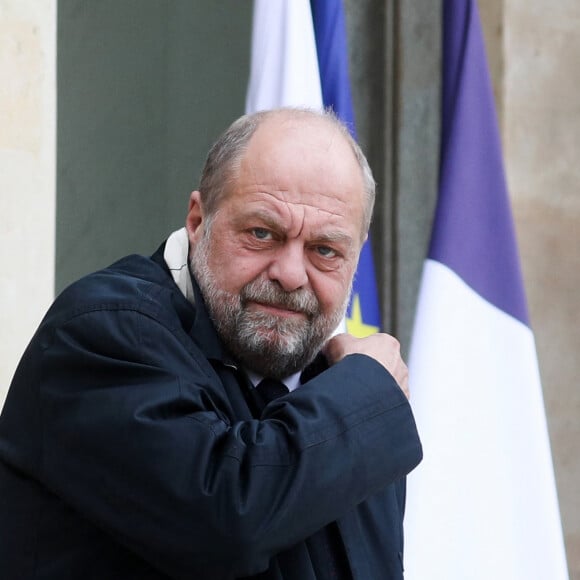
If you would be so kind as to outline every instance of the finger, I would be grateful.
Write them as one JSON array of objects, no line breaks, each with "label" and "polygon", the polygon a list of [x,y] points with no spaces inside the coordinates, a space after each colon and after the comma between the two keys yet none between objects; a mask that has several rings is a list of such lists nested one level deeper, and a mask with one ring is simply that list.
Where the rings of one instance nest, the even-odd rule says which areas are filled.
[{"label": "finger", "polygon": [[322,351],[330,364],[337,362],[345,356],[346,348],[350,335],[344,333],[336,335],[327,341],[327,342],[322,349]]},{"label": "finger", "polygon": [[404,370],[401,374],[401,377],[399,382],[398,383],[400,387],[408,399],[410,398],[409,381],[409,376],[407,368],[405,364]]}]

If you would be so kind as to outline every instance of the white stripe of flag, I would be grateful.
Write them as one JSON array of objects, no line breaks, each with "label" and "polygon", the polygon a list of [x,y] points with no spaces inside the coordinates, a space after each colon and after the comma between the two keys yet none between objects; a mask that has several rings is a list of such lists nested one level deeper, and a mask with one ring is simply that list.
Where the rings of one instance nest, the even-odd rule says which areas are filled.
[{"label": "white stripe of flag", "polygon": [[255,0],[254,7],[250,77],[246,102],[246,113],[286,106],[300,106],[322,109],[323,105],[317,56],[310,4],[309,0]]}]

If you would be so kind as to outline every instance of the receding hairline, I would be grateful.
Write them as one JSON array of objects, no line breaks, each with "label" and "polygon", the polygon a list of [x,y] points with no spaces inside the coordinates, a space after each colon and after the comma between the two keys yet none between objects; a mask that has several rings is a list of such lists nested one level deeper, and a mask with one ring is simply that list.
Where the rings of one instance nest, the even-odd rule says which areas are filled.
[{"label": "receding hairline", "polygon": [[321,111],[303,107],[283,107],[245,115],[234,121],[218,139],[209,152],[202,174],[199,188],[203,205],[207,215],[214,215],[220,203],[226,195],[230,185],[237,177],[241,162],[256,131],[275,121],[287,122],[322,124],[342,137],[352,152],[361,172],[363,188],[363,214],[362,235],[365,236],[369,229],[375,197],[375,184],[371,169],[360,147],[350,133],[346,125],[330,110]]}]

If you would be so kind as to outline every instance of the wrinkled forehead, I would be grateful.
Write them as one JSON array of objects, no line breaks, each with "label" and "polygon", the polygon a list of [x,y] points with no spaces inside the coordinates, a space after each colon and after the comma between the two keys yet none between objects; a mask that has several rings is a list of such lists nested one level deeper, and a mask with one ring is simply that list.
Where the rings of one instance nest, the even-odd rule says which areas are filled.
[{"label": "wrinkled forehead", "polygon": [[267,118],[257,129],[249,141],[247,148],[240,161],[246,168],[265,169],[275,174],[286,173],[287,180],[297,179],[312,173],[324,172],[329,184],[336,185],[336,193],[343,189],[342,184],[350,189],[360,189],[361,197],[364,191],[364,182],[361,168],[350,143],[334,122],[325,118],[306,113],[290,115],[284,111]]},{"label": "wrinkled forehead", "polygon": [[350,143],[333,122],[313,115],[290,116],[279,114],[264,121],[255,131],[239,161],[230,192],[265,191],[279,191],[287,199],[302,202],[314,208],[347,206],[349,220],[359,228],[361,240],[364,236],[364,206],[366,201],[362,170]]}]

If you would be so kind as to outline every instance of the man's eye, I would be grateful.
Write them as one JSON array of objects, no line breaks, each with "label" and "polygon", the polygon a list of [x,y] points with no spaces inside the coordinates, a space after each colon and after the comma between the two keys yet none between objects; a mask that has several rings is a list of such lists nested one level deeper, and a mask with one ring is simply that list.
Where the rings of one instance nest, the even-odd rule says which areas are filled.
[{"label": "man's eye", "polygon": [[262,240],[266,240],[271,239],[272,235],[267,229],[263,228],[253,228],[252,230],[252,234],[258,239]]},{"label": "man's eye", "polygon": [[320,256],[327,258],[331,258],[336,257],[337,253],[334,249],[327,246],[318,246],[317,245],[316,250]]}]

